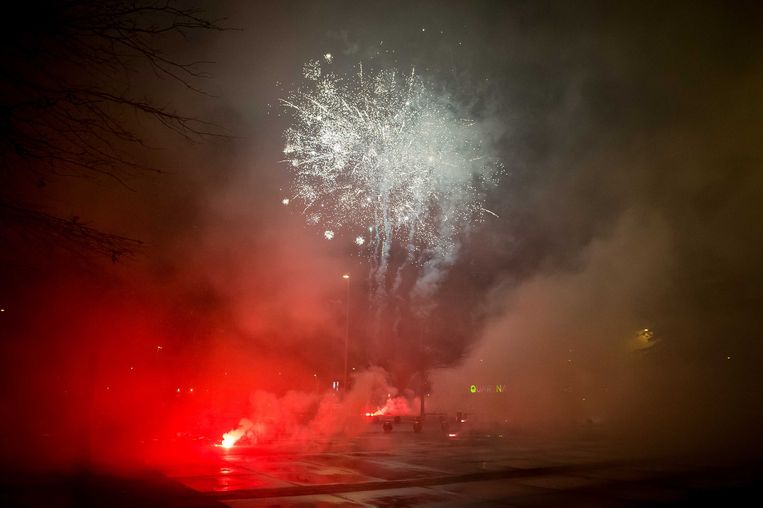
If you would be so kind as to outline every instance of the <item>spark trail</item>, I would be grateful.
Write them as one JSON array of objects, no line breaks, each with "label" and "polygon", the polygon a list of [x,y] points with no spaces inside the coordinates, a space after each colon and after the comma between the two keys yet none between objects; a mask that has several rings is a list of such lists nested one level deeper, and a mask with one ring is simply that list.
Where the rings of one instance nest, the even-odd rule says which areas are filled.
[{"label": "spark trail", "polygon": [[404,75],[393,70],[365,71],[360,64],[354,74],[343,76],[327,72],[318,61],[305,64],[303,85],[281,102],[292,115],[293,123],[285,132],[285,161],[292,167],[294,178],[294,193],[289,199],[302,203],[307,223],[323,229],[326,240],[347,236],[370,258],[377,295],[383,291],[393,242],[398,242],[405,250],[405,263],[414,262],[426,267],[456,257],[459,236],[469,224],[485,217],[482,196],[485,189],[495,184],[502,170],[500,165],[484,154],[479,132],[472,121],[461,117],[446,93],[436,93],[412,70]]}]

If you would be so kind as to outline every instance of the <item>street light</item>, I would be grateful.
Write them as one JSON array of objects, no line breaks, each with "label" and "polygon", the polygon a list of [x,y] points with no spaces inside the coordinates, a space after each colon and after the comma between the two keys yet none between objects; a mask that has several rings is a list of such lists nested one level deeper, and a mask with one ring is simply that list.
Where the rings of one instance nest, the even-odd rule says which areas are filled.
[{"label": "street light", "polygon": [[346,288],[346,317],[345,344],[344,367],[344,372],[343,389],[344,393],[347,393],[348,381],[348,355],[349,333],[350,304],[349,296],[350,296],[350,274],[343,274],[341,277],[347,281]]}]

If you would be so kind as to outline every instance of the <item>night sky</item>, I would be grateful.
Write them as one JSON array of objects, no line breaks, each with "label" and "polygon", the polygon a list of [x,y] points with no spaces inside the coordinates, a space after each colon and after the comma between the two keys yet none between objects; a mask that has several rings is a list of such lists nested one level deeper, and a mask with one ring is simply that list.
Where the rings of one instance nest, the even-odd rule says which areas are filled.
[{"label": "night sky", "polygon": [[[763,92],[763,13],[755,2],[427,2],[207,2],[197,15],[225,29],[192,28],[184,38],[170,32],[150,40],[163,57],[176,62],[197,62],[201,75],[152,68],[139,56],[127,55],[119,66],[100,52],[98,60],[81,61],[82,42],[103,41],[70,29],[78,1],[55,10],[27,5],[2,37],[2,164],[0,199],[0,399],[3,447],[8,450],[22,432],[38,443],[57,442],[61,457],[78,457],[106,435],[116,449],[136,436],[182,432],[223,433],[249,412],[249,395],[258,389],[275,394],[326,388],[342,375],[346,313],[346,273],[350,274],[350,366],[358,371],[383,366],[393,387],[419,391],[421,364],[427,367],[433,403],[453,411],[471,384],[506,384],[507,394],[493,407],[476,409],[521,424],[591,421],[609,424],[654,443],[713,448],[758,446],[754,433],[763,421],[761,389],[763,274]],[[369,258],[355,247],[349,233],[327,242],[320,227],[308,225],[297,203],[281,204],[291,191],[293,173],[283,161],[284,133],[292,119],[278,101],[303,84],[303,65],[331,53],[336,74],[352,74],[358,66],[416,73],[474,123],[486,151],[506,168],[498,186],[485,190],[485,205],[497,214],[475,222],[460,236],[458,254],[431,290],[426,315],[418,312],[405,288],[380,303],[369,298]],[[205,123],[191,124],[205,133],[177,132],[134,107],[108,109],[140,142],[90,128],[83,138],[118,158],[88,168],[34,155],[49,139],[61,141],[73,118],[91,103],[59,94],[67,86],[120,94]],[[81,241],[79,226],[125,238],[129,252]],[[410,286],[424,273],[415,265],[404,273]],[[67,116],[46,116],[63,102]],[[653,334],[639,343],[638,333],[646,328]]]}]

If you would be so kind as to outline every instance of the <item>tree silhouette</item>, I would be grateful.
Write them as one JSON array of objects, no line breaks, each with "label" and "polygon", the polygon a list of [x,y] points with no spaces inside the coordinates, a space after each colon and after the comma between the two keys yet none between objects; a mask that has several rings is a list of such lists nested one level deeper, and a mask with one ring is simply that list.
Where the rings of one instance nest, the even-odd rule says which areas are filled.
[{"label": "tree silhouette", "polygon": [[165,46],[182,44],[192,35],[199,32],[223,30],[219,22],[205,19],[202,12],[188,7],[179,7],[168,1],[88,0],[51,2],[24,1],[0,34],[0,182],[0,228],[7,233],[21,229],[25,239],[53,241],[72,249],[106,254],[114,260],[134,252],[141,242],[99,231],[74,219],[61,218],[27,204],[17,191],[21,183],[31,181],[42,187],[51,176],[112,178],[127,186],[126,177],[138,173],[160,171],[135,157],[146,144],[137,125],[147,118],[187,139],[199,139],[224,133],[216,126],[173,109],[146,95],[152,84],[146,80],[169,81],[180,87],[203,94],[197,83],[206,76],[203,61],[182,62],[162,50]]}]

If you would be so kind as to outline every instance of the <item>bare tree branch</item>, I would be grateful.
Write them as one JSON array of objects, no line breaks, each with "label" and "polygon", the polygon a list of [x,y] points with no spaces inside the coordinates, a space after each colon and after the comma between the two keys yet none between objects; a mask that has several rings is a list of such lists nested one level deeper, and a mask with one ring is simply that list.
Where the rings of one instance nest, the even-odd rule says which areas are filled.
[{"label": "bare tree branch", "polygon": [[113,234],[105,233],[80,222],[78,217],[65,219],[33,209],[0,203],[0,224],[6,229],[15,230],[16,234],[22,236],[26,240],[53,248],[63,248],[77,252],[93,252],[110,257],[113,262],[117,262],[121,257],[134,255],[144,243],[141,241]]},{"label": "bare tree branch", "polygon": [[[136,125],[136,119],[145,118],[189,141],[227,137],[225,130],[212,123],[180,112],[146,95],[153,87],[146,77],[173,82],[194,93],[207,95],[198,83],[208,77],[204,61],[182,61],[165,52],[162,48],[187,41],[192,34],[225,31],[219,20],[207,20],[202,11],[166,0],[66,0],[52,3],[27,0],[10,28],[0,33],[0,190],[0,213],[5,224],[12,217],[28,225],[38,224],[37,231],[58,231],[57,237],[66,236],[92,251],[118,253],[116,257],[133,252],[134,248],[118,248],[120,238],[16,204],[13,193],[14,184],[24,179],[44,179],[46,174],[94,178],[109,177],[129,189],[128,178],[146,172],[160,172],[159,168],[147,165],[134,154],[148,146]],[[132,82],[142,79],[138,87]]]}]

